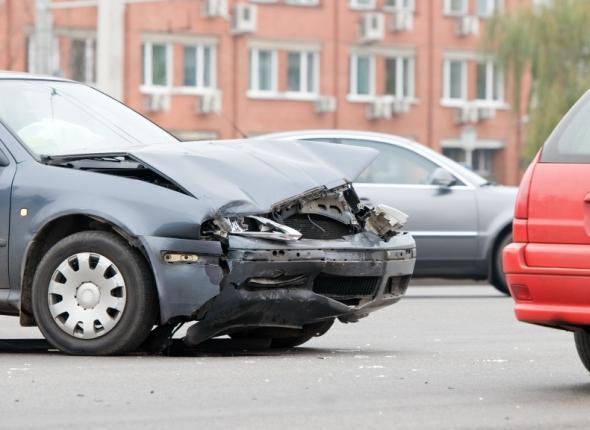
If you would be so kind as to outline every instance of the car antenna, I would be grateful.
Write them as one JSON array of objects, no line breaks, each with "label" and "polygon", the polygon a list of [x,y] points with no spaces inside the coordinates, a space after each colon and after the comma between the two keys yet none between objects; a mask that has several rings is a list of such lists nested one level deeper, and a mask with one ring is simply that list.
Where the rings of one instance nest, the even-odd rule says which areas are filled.
[{"label": "car antenna", "polygon": [[241,136],[241,137],[245,139],[249,137],[238,127],[238,126],[235,122],[225,115],[221,113],[220,114],[221,118],[231,125],[233,130],[238,132]]}]

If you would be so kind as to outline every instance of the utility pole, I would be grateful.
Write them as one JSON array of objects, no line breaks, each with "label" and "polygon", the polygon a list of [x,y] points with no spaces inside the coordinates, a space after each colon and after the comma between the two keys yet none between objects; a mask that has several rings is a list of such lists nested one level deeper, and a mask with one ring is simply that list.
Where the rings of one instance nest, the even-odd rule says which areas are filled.
[{"label": "utility pole", "polygon": [[123,100],[124,64],[124,24],[125,0],[103,0],[98,2],[97,45],[97,54],[96,58],[97,66],[97,87],[111,96],[119,100]]},{"label": "utility pole", "polygon": [[56,66],[53,62],[55,48],[54,44],[52,11],[60,9],[72,9],[94,7],[98,8],[97,37],[97,87],[108,94],[117,99],[122,100],[123,96],[124,68],[124,24],[125,8],[127,4],[161,2],[165,0],[63,0],[35,0],[36,10],[34,41],[34,50],[35,54],[33,72],[50,75],[57,72]]}]

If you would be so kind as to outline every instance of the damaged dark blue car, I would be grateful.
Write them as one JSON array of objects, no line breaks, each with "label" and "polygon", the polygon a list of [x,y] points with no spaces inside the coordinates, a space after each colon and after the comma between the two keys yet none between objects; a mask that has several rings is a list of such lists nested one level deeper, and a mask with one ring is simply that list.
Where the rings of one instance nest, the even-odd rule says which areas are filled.
[{"label": "damaged dark blue car", "polygon": [[376,150],[309,142],[276,143],[252,140],[182,143],[137,113],[94,89],[70,81],[0,72],[0,314],[19,316],[23,326],[38,326],[51,345],[70,354],[109,355],[135,351],[147,343],[164,343],[179,325],[191,322],[183,342],[192,347],[216,336],[267,339],[271,347],[293,347],[326,332],[335,320],[352,323],[380,308],[396,303],[404,294],[413,271],[416,256],[414,238],[400,230],[407,219],[403,213],[386,206],[367,207],[360,202],[351,183],[377,155]]}]

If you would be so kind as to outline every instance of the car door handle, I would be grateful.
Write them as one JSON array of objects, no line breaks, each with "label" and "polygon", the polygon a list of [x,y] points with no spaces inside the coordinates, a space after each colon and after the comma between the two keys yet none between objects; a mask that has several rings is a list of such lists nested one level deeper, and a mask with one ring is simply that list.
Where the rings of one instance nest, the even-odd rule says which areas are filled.
[{"label": "car door handle", "polygon": [[368,198],[364,197],[361,197],[360,200],[363,204],[368,205],[373,205],[372,201]]}]

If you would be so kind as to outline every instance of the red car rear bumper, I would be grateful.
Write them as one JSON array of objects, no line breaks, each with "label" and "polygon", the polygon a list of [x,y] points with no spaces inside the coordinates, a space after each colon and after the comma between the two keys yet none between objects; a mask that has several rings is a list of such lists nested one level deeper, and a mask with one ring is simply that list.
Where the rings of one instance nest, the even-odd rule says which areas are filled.
[{"label": "red car rear bumper", "polygon": [[[534,252],[527,254],[527,243],[514,243],[505,248],[503,256],[504,270],[507,275],[508,284],[516,303],[515,310],[517,318],[521,321],[561,328],[572,329],[578,326],[590,326],[590,268],[570,267],[544,267],[528,265],[547,260],[538,256],[543,254],[541,244],[535,244]],[[553,251],[552,246],[548,244],[547,249],[548,254]],[[560,264],[564,266],[573,266],[570,264]],[[527,262],[527,256],[531,261]]]}]

